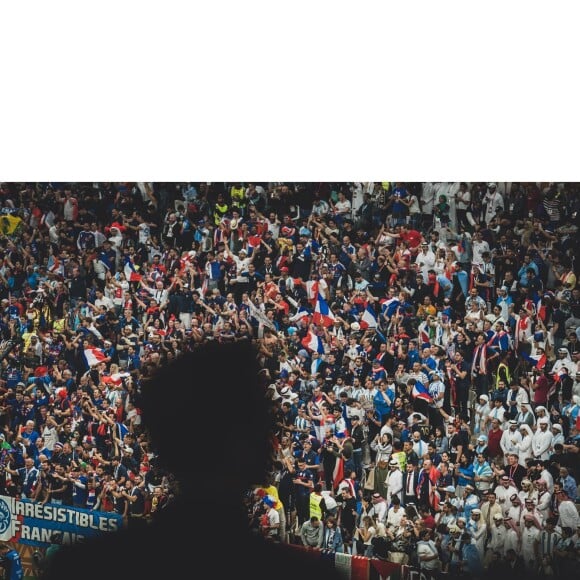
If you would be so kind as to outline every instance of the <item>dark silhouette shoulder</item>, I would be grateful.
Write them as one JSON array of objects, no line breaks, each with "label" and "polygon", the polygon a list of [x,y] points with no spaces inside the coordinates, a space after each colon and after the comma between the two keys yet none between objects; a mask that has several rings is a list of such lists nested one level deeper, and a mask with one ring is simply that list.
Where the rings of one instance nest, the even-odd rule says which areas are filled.
[{"label": "dark silhouette shoulder", "polygon": [[241,342],[229,344],[206,344],[181,357],[157,372],[142,384],[142,416],[162,465],[177,477],[181,490],[177,499],[150,524],[103,535],[79,544],[63,547],[55,554],[43,577],[48,580],[133,578],[137,577],[171,579],[188,575],[211,578],[290,579],[338,577],[332,564],[302,550],[269,542],[251,532],[243,503],[243,495],[252,484],[263,482],[266,472],[270,469],[272,422],[265,393],[265,385],[260,384],[256,350],[248,343]]}]

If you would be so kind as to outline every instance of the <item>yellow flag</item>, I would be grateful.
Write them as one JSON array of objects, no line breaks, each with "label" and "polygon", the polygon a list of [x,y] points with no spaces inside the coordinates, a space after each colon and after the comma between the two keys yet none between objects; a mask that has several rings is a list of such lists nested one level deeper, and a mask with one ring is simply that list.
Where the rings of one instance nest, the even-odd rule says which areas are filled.
[{"label": "yellow flag", "polygon": [[22,219],[18,217],[10,215],[4,215],[0,217],[0,232],[4,235],[10,235],[14,233],[19,227],[22,223]]}]

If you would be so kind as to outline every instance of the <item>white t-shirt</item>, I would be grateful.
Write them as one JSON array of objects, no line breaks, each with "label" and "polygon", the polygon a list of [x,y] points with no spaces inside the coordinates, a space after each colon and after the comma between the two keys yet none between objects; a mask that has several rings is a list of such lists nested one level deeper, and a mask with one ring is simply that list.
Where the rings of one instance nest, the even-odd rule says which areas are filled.
[{"label": "white t-shirt", "polygon": [[334,205],[337,213],[343,215],[347,215],[347,217],[351,210],[351,204],[349,200],[345,199],[344,201],[337,201]]},{"label": "white t-shirt", "polygon": [[268,535],[272,537],[278,536],[279,531],[279,527],[272,529],[273,526],[279,526],[280,522],[280,515],[273,507],[268,510],[268,524],[270,527],[268,531]]},{"label": "white t-shirt", "polygon": [[489,244],[484,240],[479,241],[474,239],[472,242],[472,263],[479,264],[483,264],[483,259],[482,254],[485,252],[490,252]]},{"label": "white t-shirt", "polygon": [[150,237],[151,232],[150,227],[147,223],[143,222],[138,225],[138,229],[139,243],[144,244],[146,244]]},{"label": "white t-shirt", "polygon": [[433,541],[429,540],[430,541],[421,541],[417,543],[417,554],[419,558],[421,568],[428,570],[434,570],[439,568],[440,562],[438,558],[432,560],[424,561],[421,560],[421,556],[432,556],[438,554],[437,549]]}]

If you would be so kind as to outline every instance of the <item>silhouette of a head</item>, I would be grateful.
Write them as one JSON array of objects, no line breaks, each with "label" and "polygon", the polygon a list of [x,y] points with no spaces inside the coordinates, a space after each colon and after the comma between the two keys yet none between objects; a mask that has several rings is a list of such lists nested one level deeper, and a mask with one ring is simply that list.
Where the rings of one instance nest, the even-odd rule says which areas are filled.
[{"label": "silhouette of a head", "polygon": [[229,344],[205,343],[192,352],[183,354],[148,378],[142,386],[142,420],[149,430],[153,445],[159,456],[160,463],[187,487],[207,491],[203,485],[211,485],[211,489],[223,488],[242,493],[244,486],[264,481],[265,475],[270,466],[272,422],[264,387],[260,383],[256,349],[248,342],[237,342]]}]

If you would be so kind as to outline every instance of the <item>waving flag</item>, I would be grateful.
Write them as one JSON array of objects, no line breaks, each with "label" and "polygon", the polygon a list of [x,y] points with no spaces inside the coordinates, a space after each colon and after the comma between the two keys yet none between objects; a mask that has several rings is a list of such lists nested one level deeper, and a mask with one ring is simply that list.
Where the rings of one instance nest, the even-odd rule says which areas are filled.
[{"label": "waving flag", "polygon": [[528,355],[524,352],[520,352],[521,356],[526,360],[532,364],[536,369],[542,370],[545,366],[547,362],[547,357],[545,353],[538,355]]},{"label": "waving flag", "polygon": [[316,335],[310,330],[305,337],[301,341],[302,346],[311,351],[315,351],[321,354],[325,353],[324,352],[324,348],[323,343],[320,337]]},{"label": "waving flag", "polygon": [[361,317],[360,321],[360,325],[361,329],[372,328],[377,328],[377,321],[373,306],[368,302],[367,305]]},{"label": "waving flag", "polygon": [[319,286],[319,280],[309,280],[305,283],[307,298],[312,304],[316,304],[315,303],[319,294],[318,290]]},{"label": "waving flag", "polygon": [[422,344],[430,343],[429,325],[427,321],[424,321],[419,324],[418,329],[419,338]]},{"label": "waving flag", "polygon": [[328,304],[319,292],[313,316],[313,324],[321,324],[326,327],[330,326],[335,322],[335,317],[328,305]]},{"label": "waving flag", "polygon": [[427,388],[420,382],[416,381],[415,385],[413,386],[412,393],[413,398],[423,400],[429,403],[434,402]]},{"label": "waving flag", "polygon": [[290,322],[296,322],[302,319],[302,318],[306,318],[310,316],[310,312],[307,310],[299,310],[291,317],[289,319]]},{"label": "waving flag", "polygon": [[261,241],[262,237],[259,235],[250,235],[247,239],[248,252],[248,256],[251,256],[255,249],[259,248]]},{"label": "waving flag", "polygon": [[102,251],[98,253],[97,260],[99,262],[108,270],[106,271],[111,271],[113,266],[111,262],[111,257],[104,251]]},{"label": "waving flag", "polygon": [[126,279],[130,282],[137,281],[141,281],[141,275],[137,273],[136,268],[130,257],[127,257],[124,267],[124,271]]},{"label": "waving flag", "polygon": [[4,215],[0,217],[0,232],[4,235],[10,235],[16,232],[20,227],[23,221],[20,217],[9,215]]},{"label": "waving flag", "polygon": [[268,319],[264,312],[263,312],[254,305],[252,301],[248,301],[247,304],[249,308],[250,315],[260,324],[275,331],[277,330],[276,327],[272,321]]},{"label": "waving flag", "polygon": [[89,366],[91,367],[105,361],[107,358],[102,349],[96,348],[89,348],[84,350],[85,357]]},{"label": "waving flag", "polygon": [[194,250],[192,250],[183,253],[180,259],[180,274],[184,274],[187,268],[193,264],[195,259],[196,253]]},{"label": "waving flag", "polygon": [[111,375],[102,377],[102,382],[106,384],[113,384],[119,387],[122,383],[122,379],[130,376],[130,373],[126,372],[120,373],[115,373]]},{"label": "waving flag", "polygon": [[48,261],[47,268],[50,273],[57,274],[62,274],[62,270],[60,261],[57,255],[53,255],[49,256]]},{"label": "waving flag", "polygon": [[388,300],[385,300],[382,304],[382,311],[384,315],[390,319],[397,311],[401,304],[398,298],[392,298]]}]

